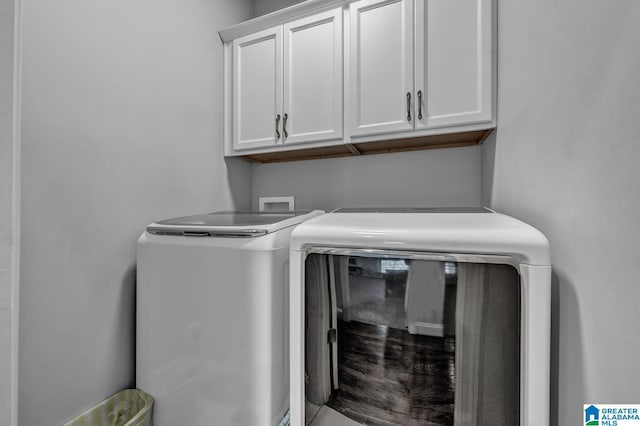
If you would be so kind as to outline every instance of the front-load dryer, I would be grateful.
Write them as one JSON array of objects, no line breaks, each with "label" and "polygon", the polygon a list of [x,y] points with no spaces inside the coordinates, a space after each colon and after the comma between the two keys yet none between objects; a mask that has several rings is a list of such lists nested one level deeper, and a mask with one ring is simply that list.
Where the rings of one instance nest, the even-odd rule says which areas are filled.
[{"label": "front-load dryer", "polygon": [[428,209],[343,209],[311,219],[297,227],[291,235],[291,426],[348,424],[533,426],[549,424],[550,318],[550,261],[548,241],[539,231],[517,219],[480,208]]},{"label": "front-load dryer", "polygon": [[149,225],[137,242],[137,307],[136,386],[150,394],[155,399],[154,424],[158,426],[192,425],[269,426],[278,425],[288,409],[288,297],[289,237],[296,225],[323,212],[321,211],[275,213],[253,212],[222,212],[165,220]]}]

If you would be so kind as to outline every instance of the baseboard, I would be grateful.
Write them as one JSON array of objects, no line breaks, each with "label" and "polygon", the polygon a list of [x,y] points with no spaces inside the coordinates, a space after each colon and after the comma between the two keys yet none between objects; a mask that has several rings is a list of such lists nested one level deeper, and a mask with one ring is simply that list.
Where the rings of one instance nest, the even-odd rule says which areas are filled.
[{"label": "baseboard", "polygon": [[408,330],[410,334],[416,334],[437,337],[444,337],[444,328],[443,324],[439,324],[420,322],[413,322],[408,325]]}]

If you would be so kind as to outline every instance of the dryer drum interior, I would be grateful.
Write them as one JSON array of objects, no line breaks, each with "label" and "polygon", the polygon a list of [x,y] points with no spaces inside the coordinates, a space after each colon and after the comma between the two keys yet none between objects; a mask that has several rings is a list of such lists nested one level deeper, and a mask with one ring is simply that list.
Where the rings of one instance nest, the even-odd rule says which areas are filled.
[{"label": "dryer drum interior", "polygon": [[308,425],[321,410],[331,410],[358,423],[370,425],[520,425],[521,329],[521,281],[517,270],[509,264],[472,263],[443,260],[429,260],[395,254],[340,254],[310,253],[305,260],[304,321],[305,416]]}]

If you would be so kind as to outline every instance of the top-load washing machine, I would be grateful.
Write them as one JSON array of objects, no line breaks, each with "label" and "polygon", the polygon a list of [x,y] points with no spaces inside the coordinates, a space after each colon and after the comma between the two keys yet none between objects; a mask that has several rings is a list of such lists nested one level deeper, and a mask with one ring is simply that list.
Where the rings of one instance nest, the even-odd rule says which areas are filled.
[{"label": "top-load washing machine", "polygon": [[155,399],[154,424],[158,426],[190,425],[263,426],[278,425],[288,409],[288,305],[289,237],[295,226],[323,212],[317,211],[275,213],[253,212],[221,212],[166,220],[149,225],[137,242],[137,315],[136,386],[150,394]]},{"label": "top-load washing machine", "polygon": [[420,209],[341,209],[312,219],[298,226],[291,235],[290,311],[291,315],[291,426],[348,424],[455,425],[535,426],[549,423],[550,315],[550,260],[548,240],[536,229],[511,217],[480,208]]}]

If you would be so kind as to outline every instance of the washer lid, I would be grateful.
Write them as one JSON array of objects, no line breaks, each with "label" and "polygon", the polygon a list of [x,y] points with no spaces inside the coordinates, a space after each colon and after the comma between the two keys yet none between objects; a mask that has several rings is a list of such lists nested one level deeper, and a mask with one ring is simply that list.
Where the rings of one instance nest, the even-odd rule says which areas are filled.
[{"label": "washer lid", "polygon": [[316,209],[315,211],[269,212],[243,211],[223,211],[199,215],[187,216],[169,219],[150,224],[147,228],[147,232],[158,235],[169,235],[211,237],[255,237],[267,234],[285,228],[296,225],[310,218],[325,212]]}]

